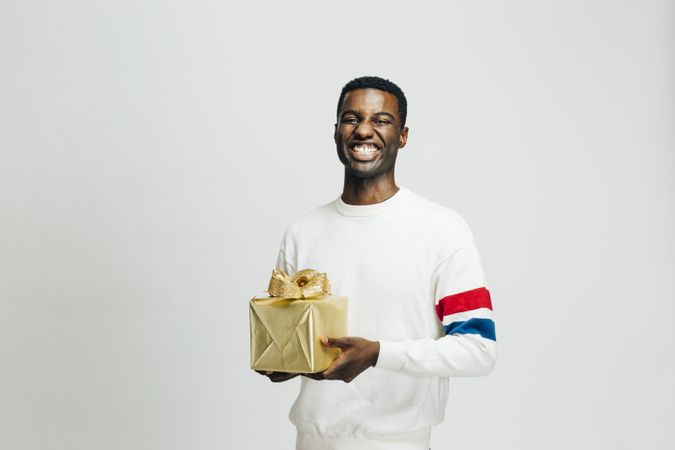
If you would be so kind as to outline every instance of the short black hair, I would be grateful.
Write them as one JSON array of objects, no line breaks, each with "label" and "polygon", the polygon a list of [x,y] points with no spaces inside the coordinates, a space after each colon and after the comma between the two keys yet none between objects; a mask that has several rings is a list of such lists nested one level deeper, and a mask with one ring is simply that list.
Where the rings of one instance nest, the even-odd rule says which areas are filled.
[{"label": "short black hair", "polygon": [[345,96],[348,92],[359,89],[376,89],[390,93],[396,96],[398,103],[398,111],[401,123],[401,129],[405,126],[407,114],[407,101],[404,93],[396,84],[387,79],[375,76],[363,76],[350,81],[343,87],[338,101],[337,110],[337,115],[339,116],[340,109]]}]

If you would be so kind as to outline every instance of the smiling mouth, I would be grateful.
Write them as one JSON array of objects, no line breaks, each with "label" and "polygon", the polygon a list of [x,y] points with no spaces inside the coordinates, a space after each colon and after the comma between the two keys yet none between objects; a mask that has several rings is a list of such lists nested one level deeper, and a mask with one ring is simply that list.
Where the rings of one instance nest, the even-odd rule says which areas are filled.
[{"label": "smiling mouth", "polygon": [[366,143],[364,144],[358,144],[350,146],[350,150],[356,159],[363,160],[370,160],[376,153],[379,149],[375,144],[371,143]]}]

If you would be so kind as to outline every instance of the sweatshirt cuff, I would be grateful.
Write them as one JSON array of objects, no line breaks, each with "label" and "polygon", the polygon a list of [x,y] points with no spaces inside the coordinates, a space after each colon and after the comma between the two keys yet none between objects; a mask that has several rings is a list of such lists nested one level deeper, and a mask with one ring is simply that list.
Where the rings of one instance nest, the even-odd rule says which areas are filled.
[{"label": "sweatshirt cuff", "polygon": [[380,347],[378,358],[374,367],[386,369],[399,370],[402,368],[405,362],[405,345],[401,342],[379,341]]}]

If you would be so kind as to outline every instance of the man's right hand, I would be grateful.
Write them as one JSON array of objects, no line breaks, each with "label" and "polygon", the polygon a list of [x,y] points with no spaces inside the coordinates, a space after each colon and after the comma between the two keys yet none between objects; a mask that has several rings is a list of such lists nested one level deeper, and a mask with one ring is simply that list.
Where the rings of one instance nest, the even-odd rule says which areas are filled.
[{"label": "man's right hand", "polygon": [[264,371],[256,370],[257,373],[267,376],[272,382],[281,382],[289,380],[299,375],[298,373],[274,372],[276,371]]}]

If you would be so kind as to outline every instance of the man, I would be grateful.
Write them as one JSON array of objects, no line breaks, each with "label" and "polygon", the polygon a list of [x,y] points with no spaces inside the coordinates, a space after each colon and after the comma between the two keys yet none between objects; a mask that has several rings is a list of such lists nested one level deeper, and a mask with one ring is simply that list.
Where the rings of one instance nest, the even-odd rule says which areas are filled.
[{"label": "man", "polygon": [[[322,337],[323,346],[341,348],[341,355],[324,373],[302,376],[300,393],[290,412],[290,418],[297,428],[297,449],[429,449],[430,427],[443,421],[448,391],[448,376],[485,376],[495,364],[496,343],[491,303],[471,231],[459,215],[395,184],[395,164],[398,151],[406,145],[408,134],[406,125],[407,101],[401,89],[393,83],[378,77],[362,77],[345,84],[339,99],[334,138],[339,159],[345,168],[343,191],[339,198],[297,219],[289,228],[281,244],[277,267],[291,274],[301,269],[312,268],[328,274],[335,293],[349,297],[349,337]],[[268,371],[267,376],[274,382],[292,379],[295,375]]]}]

